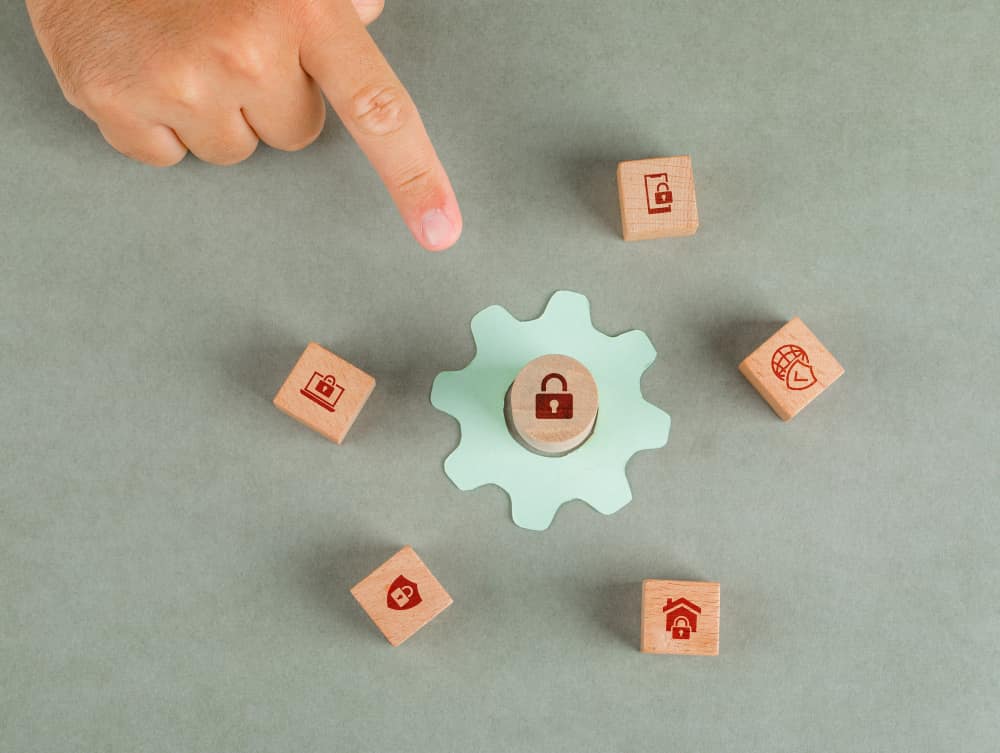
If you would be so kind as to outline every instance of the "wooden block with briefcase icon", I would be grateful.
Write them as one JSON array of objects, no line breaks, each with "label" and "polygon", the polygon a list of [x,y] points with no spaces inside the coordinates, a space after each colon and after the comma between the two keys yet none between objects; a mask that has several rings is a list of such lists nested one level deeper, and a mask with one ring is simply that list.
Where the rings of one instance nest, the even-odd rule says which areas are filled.
[{"label": "wooden block with briefcase icon", "polygon": [[351,589],[351,593],[393,647],[398,646],[422,628],[453,603],[451,597],[412,548],[407,545]]},{"label": "wooden block with briefcase icon", "polygon": [[376,384],[373,377],[316,343],[310,343],[274,398],[274,405],[293,418],[338,444],[342,442],[365,404]]}]

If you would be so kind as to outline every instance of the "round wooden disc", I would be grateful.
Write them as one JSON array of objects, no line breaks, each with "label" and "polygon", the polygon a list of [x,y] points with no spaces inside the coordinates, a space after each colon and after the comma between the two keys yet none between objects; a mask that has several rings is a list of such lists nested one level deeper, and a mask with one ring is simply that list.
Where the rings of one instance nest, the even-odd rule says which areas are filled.
[{"label": "round wooden disc", "polygon": [[597,386],[589,370],[577,360],[564,355],[551,354],[534,359],[519,372],[508,393],[506,409],[509,423],[515,436],[532,449],[545,454],[565,454],[583,444],[593,431],[598,411],[598,395]]}]

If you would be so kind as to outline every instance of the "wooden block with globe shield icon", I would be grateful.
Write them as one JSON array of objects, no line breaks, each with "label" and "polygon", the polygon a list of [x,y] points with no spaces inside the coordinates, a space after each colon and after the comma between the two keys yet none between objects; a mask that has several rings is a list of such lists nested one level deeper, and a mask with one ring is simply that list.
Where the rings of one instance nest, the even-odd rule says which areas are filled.
[{"label": "wooden block with globe shield icon", "polygon": [[412,548],[407,545],[351,589],[351,593],[393,647],[400,645],[453,603],[451,597]]},{"label": "wooden block with globe shield icon", "polygon": [[740,364],[739,370],[761,395],[780,418],[787,421],[796,415],[844,373],[842,366],[797,316],[787,323]]}]

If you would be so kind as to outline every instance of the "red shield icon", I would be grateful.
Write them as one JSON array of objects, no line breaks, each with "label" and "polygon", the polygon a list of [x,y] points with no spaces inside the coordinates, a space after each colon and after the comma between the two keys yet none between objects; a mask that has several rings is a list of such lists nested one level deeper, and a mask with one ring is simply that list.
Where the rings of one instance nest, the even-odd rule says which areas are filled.
[{"label": "red shield icon", "polygon": [[422,599],[417,584],[400,575],[389,586],[387,592],[387,604],[388,608],[398,611],[410,609],[421,603]]},{"label": "red shield icon", "polygon": [[803,390],[812,386],[817,383],[817,379],[814,373],[813,368],[807,361],[801,360],[797,360],[789,369],[786,378],[786,384],[789,389],[794,390]]}]

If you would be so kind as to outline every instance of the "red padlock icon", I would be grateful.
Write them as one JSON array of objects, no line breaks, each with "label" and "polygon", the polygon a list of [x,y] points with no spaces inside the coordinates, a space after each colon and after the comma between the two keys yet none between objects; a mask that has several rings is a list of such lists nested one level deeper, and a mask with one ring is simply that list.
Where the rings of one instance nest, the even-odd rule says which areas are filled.
[{"label": "red padlock icon", "polygon": [[422,601],[422,597],[419,591],[418,585],[404,576],[400,574],[389,586],[387,590],[387,605],[390,609],[398,611],[407,610],[419,605]]},{"label": "red padlock icon", "polygon": [[[536,394],[536,419],[573,419],[573,395],[568,392],[568,383],[563,375],[556,373],[550,373],[544,377],[541,383],[541,392]],[[547,392],[547,384],[554,379],[561,383],[562,393]]]},{"label": "red padlock icon", "polygon": [[330,412],[334,412],[338,401],[344,392],[344,387],[336,382],[334,375],[324,375],[319,372],[314,372],[304,388],[300,390],[301,394]]},{"label": "red padlock icon", "polygon": [[657,173],[644,175],[647,204],[647,210],[649,214],[668,213],[672,211],[673,196],[669,186],[669,177],[667,173]]},{"label": "red padlock icon", "polygon": [[672,192],[668,190],[668,186],[666,182],[663,182],[657,185],[654,195],[655,201],[658,204],[668,204],[672,202]]},{"label": "red padlock icon", "polygon": [[336,383],[335,378],[331,375],[327,375],[319,382],[315,386],[316,391],[325,396],[328,397],[332,396]]},{"label": "red padlock icon", "polygon": [[671,635],[672,638],[678,640],[685,640],[690,639],[691,633],[691,628],[686,617],[682,616],[678,616],[675,621],[672,628]]}]

